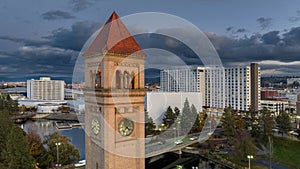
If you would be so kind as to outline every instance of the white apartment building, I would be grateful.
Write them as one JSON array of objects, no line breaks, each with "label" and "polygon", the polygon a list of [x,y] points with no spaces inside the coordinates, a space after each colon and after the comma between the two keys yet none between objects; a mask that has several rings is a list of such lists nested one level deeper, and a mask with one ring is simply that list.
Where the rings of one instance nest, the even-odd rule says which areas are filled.
[{"label": "white apartment building", "polygon": [[64,100],[64,81],[58,80],[51,80],[51,78],[49,77],[41,77],[40,80],[36,80],[32,79],[33,80],[27,80],[27,98],[33,100]]},{"label": "white apartment building", "polygon": [[213,108],[225,108],[226,104],[225,106],[225,72],[224,67],[206,67],[205,70],[205,106],[207,106]]},{"label": "white apartment building", "polygon": [[[172,69],[167,69],[161,70],[160,75],[160,81],[161,91],[166,92],[200,92],[204,93],[205,91],[205,68],[201,67],[180,67],[182,68]],[[203,93],[202,96],[202,105],[205,105],[205,97]]]},{"label": "white apartment building", "polygon": [[202,67],[183,67],[185,68],[173,69],[167,69],[161,70],[160,75],[161,89],[162,91],[173,92],[198,92],[202,90],[204,90],[204,68]]},{"label": "white apartment building", "polygon": [[233,109],[238,110],[247,111],[251,109],[256,111],[260,109],[260,69],[257,64],[251,64],[250,66],[238,67],[227,68],[221,67],[198,67],[177,69],[161,70],[161,90],[164,92],[200,92],[204,93],[202,105],[213,108],[223,108],[231,106]]},{"label": "white apartment building", "polygon": [[226,92],[225,93],[225,101],[226,107],[231,106],[233,109],[238,110],[245,110],[245,111],[250,109],[250,99],[251,101],[250,92],[251,88],[250,79],[250,66],[245,66],[247,67],[241,67],[225,68],[225,88]]}]

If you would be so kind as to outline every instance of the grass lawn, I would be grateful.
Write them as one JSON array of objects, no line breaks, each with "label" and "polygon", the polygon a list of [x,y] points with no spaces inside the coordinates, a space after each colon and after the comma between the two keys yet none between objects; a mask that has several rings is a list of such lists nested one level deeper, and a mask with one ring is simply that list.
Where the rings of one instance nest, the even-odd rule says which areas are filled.
[{"label": "grass lawn", "polygon": [[277,137],[274,137],[273,142],[273,146],[274,150],[273,155],[273,160],[279,163],[281,163],[291,168],[299,168],[300,166],[300,152],[299,154],[300,146],[300,141],[294,141],[289,139]]}]

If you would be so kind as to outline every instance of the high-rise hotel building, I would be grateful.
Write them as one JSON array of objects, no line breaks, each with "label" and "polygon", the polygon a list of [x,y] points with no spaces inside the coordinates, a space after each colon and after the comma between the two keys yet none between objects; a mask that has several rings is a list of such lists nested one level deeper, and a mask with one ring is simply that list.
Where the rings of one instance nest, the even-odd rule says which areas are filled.
[{"label": "high-rise hotel building", "polygon": [[226,107],[225,98],[225,72],[224,67],[206,67],[205,70],[205,79],[203,82],[205,85],[205,106],[216,108],[224,108]]},{"label": "high-rise hotel building", "polygon": [[253,63],[249,66],[239,67],[226,68],[220,67],[194,67],[189,69],[185,68],[183,69],[161,70],[161,90],[167,92],[201,92],[205,93],[203,97],[203,105],[210,107],[217,108],[223,108],[231,106],[234,110],[244,110],[242,111],[252,110],[256,111],[260,109],[260,69],[257,63]]},{"label": "high-rise hotel building", "polygon": [[[161,90],[165,92],[202,92],[204,95],[205,87],[205,82],[204,84],[205,78],[205,69],[202,67],[182,67],[178,68],[172,69],[167,69],[161,70],[160,75],[160,82]],[[203,101],[202,105],[205,105],[205,98],[203,94],[202,102]]]},{"label": "high-rise hotel building", "polygon": [[36,80],[32,79],[33,80],[27,80],[27,98],[31,99],[32,100],[64,100],[64,81],[58,80],[51,80],[51,78],[49,77],[41,77],[40,80]]}]

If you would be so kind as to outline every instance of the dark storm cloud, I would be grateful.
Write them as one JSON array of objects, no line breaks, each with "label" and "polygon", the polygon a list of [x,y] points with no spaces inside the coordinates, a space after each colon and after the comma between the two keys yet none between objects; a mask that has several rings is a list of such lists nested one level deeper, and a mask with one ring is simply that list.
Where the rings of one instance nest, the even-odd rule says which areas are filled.
[{"label": "dark storm cloud", "polygon": [[72,10],[76,12],[81,11],[91,6],[92,5],[92,1],[90,0],[71,0]]},{"label": "dark storm cloud", "polygon": [[259,24],[262,30],[268,29],[272,24],[272,18],[269,18],[261,17],[257,19],[257,21]]},{"label": "dark storm cloud", "polygon": [[[28,76],[41,75],[49,74],[58,77],[71,77],[73,72],[73,67],[78,54],[86,40],[101,26],[91,22],[76,22],[70,29],[62,28],[55,30],[48,36],[41,40],[31,40],[6,36],[0,37],[2,39],[24,44],[24,46],[13,52],[4,51],[0,51],[0,64],[1,72],[0,76],[22,77],[28,74]],[[257,62],[261,65],[263,73],[291,74],[292,73],[299,74],[300,62],[294,62],[299,61],[300,47],[300,27],[295,27],[285,32],[275,31],[271,31],[264,34],[254,34],[250,36],[237,37],[230,37],[207,32],[206,34],[217,51],[222,61],[225,66],[247,65],[251,62]],[[154,48],[165,50],[175,55],[187,64],[192,65],[203,65],[198,56],[187,46],[178,40],[162,35],[153,33],[151,34],[135,35],[136,40],[143,49]],[[159,65],[163,56],[155,62]],[[193,34],[189,34],[187,38]]]},{"label": "dark storm cloud", "polygon": [[48,41],[44,40],[35,40],[23,38],[19,38],[11,36],[0,36],[1,41],[2,40],[6,40],[17,43],[22,43],[27,46],[40,46],[44,45],[48,43]]},{"label": "dark storm cloud", "polygon": [[300,42],[300,27],[295,27],[293,28],[289,31],[283,34],[283,39],[286,44],[292,46],[296,44],[299,44]]},{"label": "dark storm cloud", "polygon": [[231,30],[235,27],[231,26],[227,28],[226,29],[227,32],[231,31]]},{"label": "dark storm cloud", "polygon": [[273,31],[269,32],[263,35],[261,39],[262,39],[262,41],[266,44],[270,44],[275,45],[279,43],[280,41],[279,33],[281,32],[278,31]]},{"label": "dark storm cloud", "polygon": [[0,64],[1,70],[8,68],[13,71],[0,71],[0,77],[7,77],[11,80],[26,77],[50,76],[54,77],[72,77],[73,69],[75,62],[80,51],[84,44],[87,40],[101,25],[95,23],[89,22],[75,22],[70,29],[62,28],[55,30],[48,37],[44,37],[40,40],[32,40],[23,38],[19,38],[7,36],[0,36],[0,39],[5,40],[11,41],[17,43],[21,43],[25,46],[23,46],[14,51],[0,51]]},{"label": "dark storm cloud", "polygon": [[238,37],[238,35],[244,33],[248,31],[244,28],[239,28],[237,29],[232,26],[227,28],[226,27],[226,32],[230,34],[235,37]]},{"label": "dark storm cloud", "polygon": [[66,75],[71,76],[73,69],[72,69],[75,62],[74,57],[76,58],[78,54],[76,51],[68,50],[46,46],[41,47],[27,46],[22,46],[18,50],[10,52],[4,51],[0,51],[0,55],[7,56],[3,59],[0,58],[1,62],[0,63],[0,67],[8,67],[14,71],[9,71],[1,72],[1,76],[7,75],[7,77],[14,78],[22,78],[25,76],[42,76],[47,74],[51,74],[58,77],[65,77]]},{"label": "dark storm cloud", "polygon": [[49,40],[49,45],[55,47],[66,49],[72,49],[70,50],[80,51],[84,44],[88,39],[96,30],[100,28],[100,24],[91,22],[83,21],[85,22],[78,22],[73,25],[72,25],[71,29],[61,28],[57,29],[52,32],[52,35],[45,37],[45,39]]},{"label": "dark storm cloud", "polygon": [[[135,36],[135,38],[142,49],[147,49],[152,48],[164,50],[169,52],[177,56],[184,62],[187,64],[197,64],[201,65],[202,63],[198,56],[187,46],[181,42],[171,37],[167,37],[167,36],[160,34],[153,33],[149,34],[144,34]],[[159,60],[157,60],[157,64],[158,63],[162,62]],[[160,59],[163,59],[163,55],[162,58]]]},{"label": "dark storm cloud", "polygon": [[296,27],[289,30],[284,33],[277,31],[271,31],[264,34],[256,34],[251,36],[247,36],[240,38],[233,38],[216,34],[206,33],[208,37],[217,50],[222,61],[225,66],[249,65],[250,62],[258,62],[261,66],[263,74],[299,75],[300,69],[299,52],[300,54],[300,27]]},{"label": "dark storm cloud", "polygon": [[43,19],[50,20],[68,19],[71,19],[76,18],[68,12],[63,11],[59,10],[51,10],[42,14]]},{"label": "dark storm cloud", "polygon": [[243,33],[246,32],[246,29],[242,28],[239,29],[235,32],[239,33]]}]

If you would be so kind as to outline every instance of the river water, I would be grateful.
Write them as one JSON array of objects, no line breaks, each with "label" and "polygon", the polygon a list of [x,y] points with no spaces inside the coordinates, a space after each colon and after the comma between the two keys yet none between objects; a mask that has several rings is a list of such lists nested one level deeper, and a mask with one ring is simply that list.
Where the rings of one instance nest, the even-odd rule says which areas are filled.
[{"label": "river water", "polygon": [[81,128],[73,128],[69,129],[59,130],[56,128],[55,123],[57,121],[47,120],[38,120],[32,121],[34,120],[29,120],[20,126],[24,129],[25,132],[30,133],[36,133],[40,135],[42,139],[43,140],[44,140],[44,136],[46,136],[55,132],[58,131],[63,135],[71,139],[71,143],[79,150],[80,154],[80,160],[86,159],[85,158],[85,133],[83,129]]}]

